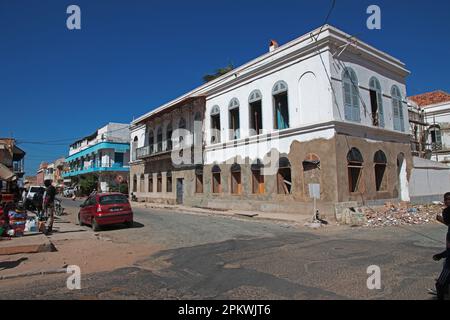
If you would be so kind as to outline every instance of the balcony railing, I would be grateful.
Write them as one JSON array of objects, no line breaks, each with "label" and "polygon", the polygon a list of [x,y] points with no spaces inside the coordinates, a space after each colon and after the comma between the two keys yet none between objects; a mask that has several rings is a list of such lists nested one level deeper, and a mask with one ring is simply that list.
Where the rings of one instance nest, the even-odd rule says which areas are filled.
[{"label": "balcony railing", "polygon": [[152,156],[156,156],[172,152],[172,148],[165,150],[163,150],[162,146],[158,147],[156,150],[153,148],[149,146],[144,146],[146,147],[143,147],[136,149],[136,155],[134,155],[135,159],[133,160],[139,160]]},{"label": "balcony railing", "polygon": [[432,143],[431,146],[431,150],[434,151],[439,151],[443,150],[443,146],[442,143]]}]

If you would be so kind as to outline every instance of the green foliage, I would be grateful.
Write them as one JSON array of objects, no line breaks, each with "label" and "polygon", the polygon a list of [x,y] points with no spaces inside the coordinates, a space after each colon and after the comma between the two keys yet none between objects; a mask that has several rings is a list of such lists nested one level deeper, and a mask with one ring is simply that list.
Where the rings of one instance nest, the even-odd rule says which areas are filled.
[{"label": "green foliage", "polygon": [[209,82],[231,71],[235,68],[234,67],[232,64],[229,64],[229,65],[223,68],[217,69],[215,73],[213,74],[208,74],[203,76],[203,79],[205,83]]},{"label": "green foliage", "polygon": [[82,195],[86,196],[90,195],[93,190],[97,190],[98,182],[98,178],[90,175],[86,177],[80,179],[80,188]]}]

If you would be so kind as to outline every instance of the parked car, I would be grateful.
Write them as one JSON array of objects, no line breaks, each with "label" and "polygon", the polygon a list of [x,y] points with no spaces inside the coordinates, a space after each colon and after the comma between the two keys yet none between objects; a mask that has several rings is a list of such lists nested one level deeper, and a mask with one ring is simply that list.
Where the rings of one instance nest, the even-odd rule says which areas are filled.
[{"label": "parked car", "polygon": [[99,231],[101,227],[107,225],[124,224],[128,227],[133,227],[133,212],[127,197],[120,193],[96,193],[88,197],[84,203],[80,206],[80,210],[78,216],[78,221],[80,226],[86,225],[90,225],[94,231]]},{"label": "parked car", "polygon": [[75,188],[74,188],[68,187],[70,188],[65,188],[63,191],[63,196],[66,197],[72,197],[75,193],[76,192]]}]

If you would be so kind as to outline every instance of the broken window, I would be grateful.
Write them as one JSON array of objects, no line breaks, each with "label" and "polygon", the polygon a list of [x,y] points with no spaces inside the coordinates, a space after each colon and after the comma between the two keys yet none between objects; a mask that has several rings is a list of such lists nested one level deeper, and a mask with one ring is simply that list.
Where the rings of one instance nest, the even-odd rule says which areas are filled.
[{"label": "broken window", "polygon": [[160,127],[157,132],[157,152],[162,152],[163,148],[162,146],[163,142],[162,130],[161,127]]},{"label": "broken window", "polygon": [[137,177],[135,174],[133,177],[133,192],[137,192]]},{"label": "broken window", "polygon": [[166,131],[167,147],[167,151],[172,151],[173,147],[172,136],[173,131],[172,126],[170,123],[167,127]]},{"label": "broken window", "polygon": [[251,166],[252,176],[252,193],[255,194],[264,194],[265,192],[264,176],[261,171],[263,167],[262,163],[259,159]]},{"label": "broken window", "polygon": [[262,116],[262,95],[260,91],[259,90],[255,90],[250,94],[249,101],[249,119],[250,121],[249,126],[251,131],[250,134],[253,135],[257,134],[255,135],[261,134],[261,130],[263,129]]},{"label": "broken window", "polygon": [[212,185],[212,192],[215,194],[221,193],[222,190],[221,185],[221,169],[217,165],[213,167],[212,172],[212,180],[213,178]]},{"label": "broken window", "polygon": [[149,191],[147,192],[152,193],[153,193],[153,174],[151,173],[149,174],[148,183],[148,189]]},{"label": "broken window", "polygon": [[363,158],[359,150],[355,148],[352,148],[347,155],[348,168],[349,186],[349,191],[353,193],[359,190],[363,166]]},{"label": "broken window", "polygon": [[381,86],[378,80],[374,77],[369,81],[370,91],[371,110],[372,114],[372,122],[374,126],[384,127],[384,116],[382,100],[382,95]]},{"label": "broken window", "polygon": [[278,81],[275,85],[272,92],[274,104],[274,120],[275,118],[274,128],[280,130],[289,128],[289,121],[288,98],[288,88],[287,84],[283,81]]},{"label": "broken window", "polygon": [[396,130],[404,132],[405,130],[404,125],[403,106],[401,94],[399,89],[397,86],[393,86],[391,91],[392,101],[393,114],[394,126],[394,130]]},{"label": "broken window", "polygon": [[172,193],[172,172],[170,171],[168,171],[166,175],[166,192],[168,193]]},{"label": "broken window", "polygon": [[429,129],[429,133],[431,137],[432,151],[438,151],[442,150],[442,135],[441,131],[440,126],[436,125],[432,125]]},{"label": "broken window", "polygon": [[321,182],[321,173],[320,168],[321,170],[320,163],[321,165],[320,158],[316,155],[311,153],[306,156],[302,164],[303,168],[303,174],[305,190],[309,190],[308,184],[320,184]]},{"label": "broken window", "polygon": [[220,113],[220,109],[217,105],[212,108],[211,115],[211,143],[220,143],[221,141],[221,132]]},{"label": "broken window", "polygon": [[231,193],[234,194],[241,194],[241,172],[241,168],[239,164],[233,164],[231,168]]},{"label": "broken window", "polygon": [[291,165],[288,159],[284,157],[279,160],[279,167],[277,175],[278,194],[282,194],[287,195],[292,193],[292,186],[291,169]]},{"label": "broken window", "polygon": [[240,138],[240,126],[239,109],[240,103],[239,105],[239,100],[235,98],[233,98],[230,103],[229,106],[229,120],[230,138],[231,140],[235,140]]},{"label": "broken window", "polygon": [[160,173],[158,173],[157,178],[157,192],[160,193],[162,192],[162,174]]},{"label": "broken window", "polygon": [[203,193],[203,168],[201,167],[197,167],[195,171],[196,180],[195,178],[196,187],[195,192],[199,194],[199,193]]},{"label": "broken window", "polygon": [[145,192],[145,178],[144,174],[141,174],[140,179],[140,192],[143,193]]},{"label": "broken window", "polygon": [[387,160],[386,156],[384,152],[380,150],[375,153],[374,160],[375,177],[376,187],[376,191],[382,191],[386,189],[387,185],[387,181],[385,175],[386,170],[387,166]]},{"label": "broken window", "polygon": [[360,105],[358,84],[358,80],[356,74],[352,68],[346,68],[343,73],[342,81],[343,87],[344,103],[344,107],[345,119],[351,121],[360,122]]}]

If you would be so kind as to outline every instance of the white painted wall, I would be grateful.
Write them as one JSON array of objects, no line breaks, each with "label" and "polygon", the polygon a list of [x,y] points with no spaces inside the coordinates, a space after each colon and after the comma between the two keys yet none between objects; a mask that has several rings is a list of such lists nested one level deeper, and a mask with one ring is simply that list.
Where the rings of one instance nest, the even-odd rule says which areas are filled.
[{"label": "white painted wall", "polygon": [[221,143],[231,141],[229,133],[229,102],[236,97],[240,103],[240,123],[241,139],[249,137],[249,97],[253,90],[259,90],[262,94],[262,113],[263,129],[268,132],[274,132],[274,109],[272,91],[275,84],[282,80],[288,84],[288,99],[290,128],[296,128],[333,120],[333,116],[331,104],[331,94],[328,89],[326,73],[319,56],[315,55],[298,63],[268,72],[251,81],[240,84],[230,90],[211,96],[207,98],[205,122],[206,134],[206,144],[211,145],[211,110],[216,105],[220,107],[221,127]]},{"label": "white painted wall", "polygon": [[[342,79],[344,68],[349,67],[353,69],[357,75],[360,97],[360,112],[361,124],[369,126],[372,126],[371,109],[371,105],[369,89],[369,82],[372,77],[376,77],[380,83],[383,97],[382,100],[384,115],[385,129],[394,131],[393,109],[392,105],[391,92],[393,86],[396,85],[400,90],[403,100],[406,100],[407,95],[405,83],[405,79],[401,79],[397,76],[388,70],[381,68],[370,61],[366,60],[362,60],[357,56],[349,54],[344,54],[337,58],[329,57],[331,66],[331,74],[336,100],[333,107],[335,119],[345,121],[343,90],[342,89]],[[403,106],[403,116],[405,132],[409,134],[410,130],[407,105],[404,101]]]},{"label": "white painted wall", "polygon": [[410,197],[420,197],[436,195],[443,195],[447,192],[450,192],[450,168],[445,165],[432,161],[415,157],[414,158],[414,168],[413,168],[410,180]]}]

